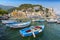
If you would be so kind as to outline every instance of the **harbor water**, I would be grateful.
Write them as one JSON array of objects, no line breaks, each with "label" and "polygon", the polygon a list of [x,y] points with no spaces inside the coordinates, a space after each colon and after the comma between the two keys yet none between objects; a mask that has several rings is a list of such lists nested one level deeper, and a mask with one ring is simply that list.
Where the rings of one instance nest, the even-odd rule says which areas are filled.
[{"label": "harbor water", "polygon": [[[45,26],[45,28],[43,32],[41,33],[43,34],[37,34],[35,39],[33,36],[27,37],[23,37],[19,34],[19,30],[22,30],[20,29],[14,29],[7,27],[0,22],[0,28],[2,28],[5,30],[5,34],[4,32],[5,37],[4,35],[0,40],[60,40],[60,24],[55,23],[51,23],[43,22]],[[33,24],[35,25],[39,24],[37,23]],[[1,35],[1,34],[0,33],[0,35]],[[0,29],[0,30],[1,30],[1,29]]]}]

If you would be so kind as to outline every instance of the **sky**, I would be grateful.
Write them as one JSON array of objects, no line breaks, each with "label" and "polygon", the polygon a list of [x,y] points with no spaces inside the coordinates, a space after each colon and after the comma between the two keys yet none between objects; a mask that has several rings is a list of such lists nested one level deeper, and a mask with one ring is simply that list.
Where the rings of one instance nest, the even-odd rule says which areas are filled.
[{"label": "sky", "polygon": [[17,7],[22,4],[38,4],[43,6],[47,8],[53,8],[55,12],[55,13],[60,15],[60,0],[0,0],[0,5],[11,6],[16,6]]}]

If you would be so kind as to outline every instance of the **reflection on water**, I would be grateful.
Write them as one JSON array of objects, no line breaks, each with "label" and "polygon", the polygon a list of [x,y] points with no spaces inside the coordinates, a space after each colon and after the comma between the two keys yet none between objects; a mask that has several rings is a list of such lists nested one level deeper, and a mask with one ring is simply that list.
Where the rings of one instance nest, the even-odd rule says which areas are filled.
[{"label": "reflection on water", "polygon": [[[36,35],[36,38],[33,38],[33,36],[30,36],[30,37],[22,37],[20,36],[19,31],[20,29],[11,29],[11,28],[6,28],[6,26],[5,25],[3,25],[0,23],[0,26],[1,26],[6,29],[5,32],[6,32],[6,40],[60,40],[60,24],[57,24],[57,23],[48,23],[46,22],[44,23],[45,24],[45,29],[44,29],[44,32],[41,33],[37,35]],[[40,24],[41,24],[41,22],[32,23],[33,25],[37,25],[37,24],[39,25]],[[38,23],[40,23],[38,24]],[[43,23],[43,22],[42,22]],[[1,34],[0,35],[1,35]]]},{"label": "reflection on water", "polygon": [[59,33],[60,29],[60,24],[54,23],[47,23],[46,27],[45,28],[44,36],[43,37],[47,40],[60,40],[60,34],[59,36],[60,32]]}]

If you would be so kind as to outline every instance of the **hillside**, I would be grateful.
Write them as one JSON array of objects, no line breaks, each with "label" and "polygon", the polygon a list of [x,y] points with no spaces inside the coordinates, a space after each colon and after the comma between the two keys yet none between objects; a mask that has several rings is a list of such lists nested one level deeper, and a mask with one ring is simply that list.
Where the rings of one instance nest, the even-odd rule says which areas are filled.
[{"label": "hillside", "polygon": [[12,6],[8,6],[0,5],[0,8],[4,10],[7,10],[15,7]]}]

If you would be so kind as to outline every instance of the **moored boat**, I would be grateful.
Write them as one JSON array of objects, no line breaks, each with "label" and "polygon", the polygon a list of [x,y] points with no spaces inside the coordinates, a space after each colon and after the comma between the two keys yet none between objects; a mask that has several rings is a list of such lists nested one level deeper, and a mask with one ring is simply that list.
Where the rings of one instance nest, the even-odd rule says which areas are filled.
[{"label": "moored boat", "polygon": [[15,20],[1,20],[3,24],[14,23],[18,21]]},{"label": "moored boat", "polygon": [[47,19],[49,20],[45,20],[48,22],[57,22],[57,19]]},{"label": "moored boat", "polygon": [[43,19],[39,19],[41,20],[31,20],[33,21],[42,22],[46,21]]},{"label": "moored boat", "polygon": [[57,19],[57,23],[60,23],[60,19]]},{"label": "moored boat", "polygon": [[44,31],[44,25],[41,25],[37,26],[32,26],[28,28],[25,28],[21,30],[19,30],[20,35],[22,35],[24,37],[31,36],[31,35],[35,36],[35,34],[38,34]]},{"label": "moored boat", "polygon": [[31,21],[27,21],[29,22],[25,22],[21,23],[23,22],[18,23],[8,24],[5,25],[8,26],[11,28],[21,28],[29,26],[31,23]]}]

